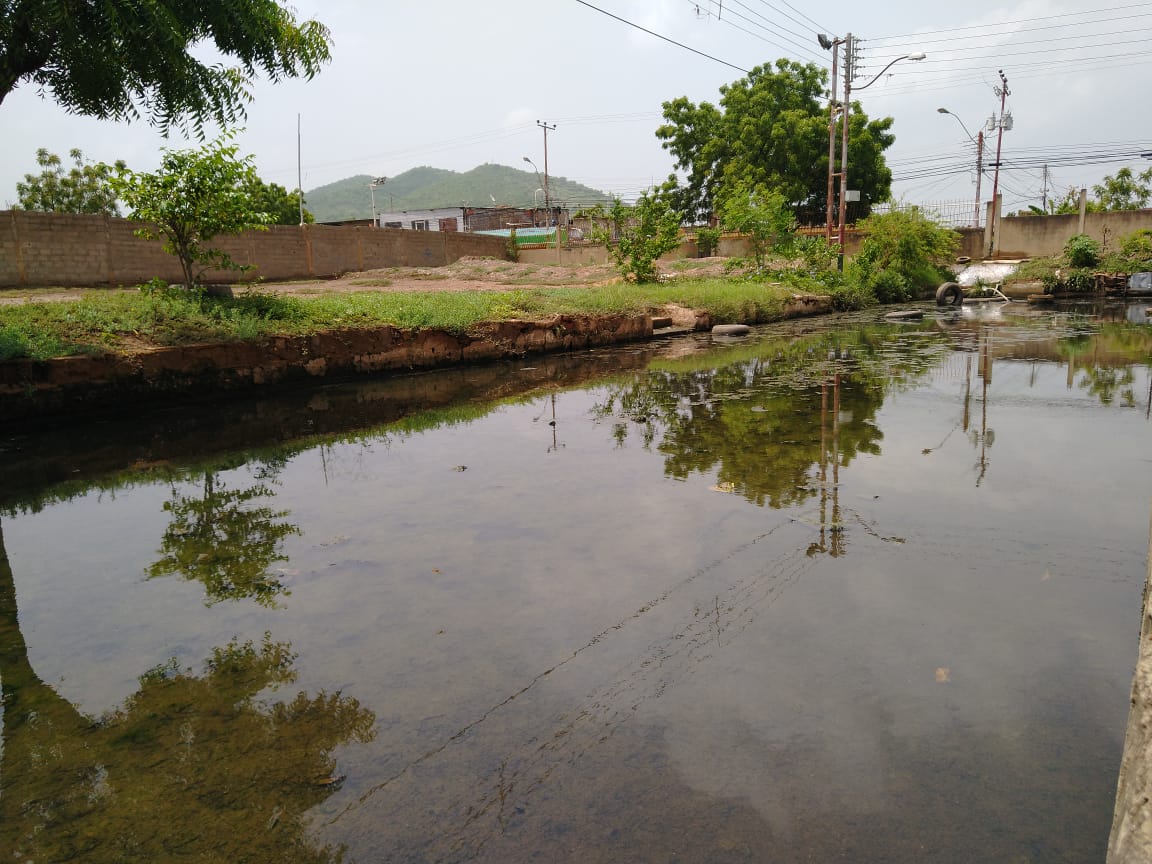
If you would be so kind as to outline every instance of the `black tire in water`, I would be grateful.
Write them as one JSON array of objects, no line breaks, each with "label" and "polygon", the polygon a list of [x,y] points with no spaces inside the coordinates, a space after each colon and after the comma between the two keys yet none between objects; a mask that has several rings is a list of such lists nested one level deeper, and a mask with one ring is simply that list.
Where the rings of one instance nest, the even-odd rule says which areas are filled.
[{"label": "black tire in water", "polygon": [[940,285],[936,293],[936,302],[938,306],[958,306],[963,304],[963,295],[961,287],[956,282],[947,282]]}]

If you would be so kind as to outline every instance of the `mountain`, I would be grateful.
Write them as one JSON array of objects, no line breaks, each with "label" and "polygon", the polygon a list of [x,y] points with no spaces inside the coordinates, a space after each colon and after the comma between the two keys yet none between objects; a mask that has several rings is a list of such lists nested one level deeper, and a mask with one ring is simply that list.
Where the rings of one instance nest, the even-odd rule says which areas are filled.
[{"label": "mountain", "polygon": [[[485,164],[463,173],[423,166],[389,178],[375,189],[376,210],[382,212],[465,206],[492,206],[493,202],[502,206],[532,207],[535,201],[544,206],[544,195],[533,191],[542,187],[535,172],[493,164]],[[305,205],[318,222],[369,218],[371,214],[371,175],[356,175],[305,192]],[[562,177],[549,176],[550,199],[556,204],[575,206],[609,201],[607,194]]]}]

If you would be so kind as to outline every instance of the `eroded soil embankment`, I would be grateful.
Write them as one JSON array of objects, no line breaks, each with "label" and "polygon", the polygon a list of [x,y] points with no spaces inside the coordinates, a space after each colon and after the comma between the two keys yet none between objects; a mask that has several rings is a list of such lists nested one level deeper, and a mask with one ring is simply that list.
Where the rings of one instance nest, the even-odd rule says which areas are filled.
[{"label": "eroded soil embankment", "polygon": [[[569,351],[646,339],[653,335],[653,318],[648,315],[609,315],[601,316],[559,316],[543,321],[510,321],[481,324],[462,336],[438,330],[408,331],[389,326],[329,331],[309,335],[277,337],[258,341],[154,348],[119,354],[68,357],[42,361],[22,360],[0,364],[0,424],[59,414],[111,412],[123,406],[177,396],[200,395],[303,381],[337,381],[370,374],[391,373],[511,359],[547,352]],[[779,317],[791,318],[830,312],[830,298],[797,294]],[[708,329],[712,324],[709,313],[680,310],[673,323],[691,329]]]},{"label": "eroded soil embankment", "polygon": [[0,364],[0,418],[4,423],[47,415],[108,409],[175,395],[202,394],[302,381],[340,380],[366,374],[405,371],[514,358],[533,353],[571,350],[643,339],[652,335],[652,317],[644,316],[559,317],[546,321],[510,321],[481,325],[465,336],[435,330],[407,331],[388,326],[369,329],[338,330],[302,336],[278,337],[256,342],[194,345],[140,350],[124,354],[68,357],[43,361],[23,360]]}]

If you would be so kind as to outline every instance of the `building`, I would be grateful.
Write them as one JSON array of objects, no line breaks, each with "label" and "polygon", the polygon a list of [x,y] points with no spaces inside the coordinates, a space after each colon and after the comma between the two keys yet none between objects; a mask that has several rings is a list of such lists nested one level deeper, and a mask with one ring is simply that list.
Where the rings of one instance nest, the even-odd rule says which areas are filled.
[{"label": "building", "polygon": [[550,214],[545,208],[464,207],[438,208],[382,213],[377,216],[378,227],[436,231],[455,231],[470,232],[500,230],[515,227],[544,227],[562,223],[562,209],[554,206]]}]

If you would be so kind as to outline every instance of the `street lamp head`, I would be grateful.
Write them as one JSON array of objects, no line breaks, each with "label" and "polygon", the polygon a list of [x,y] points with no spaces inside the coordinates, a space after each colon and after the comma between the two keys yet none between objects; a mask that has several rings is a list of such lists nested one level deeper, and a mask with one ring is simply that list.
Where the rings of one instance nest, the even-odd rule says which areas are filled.
[{"label": "street lamp head", "polygon": [[922,60],[926,58],[926,53],[919,51],[906,55],[906,59],[914,61],[918,61]]},{"label": "street lamp head", "polygon": [[945,114],[949,114],[951,113],[948,108],[941,107],[937,109],[938,113]]},{"label": "street lamp head", "polygon": [[829,39],[827,35],[821,33],[816,36],[821,47],[826,50],[830,50],[833,46],[833,40]]}]

